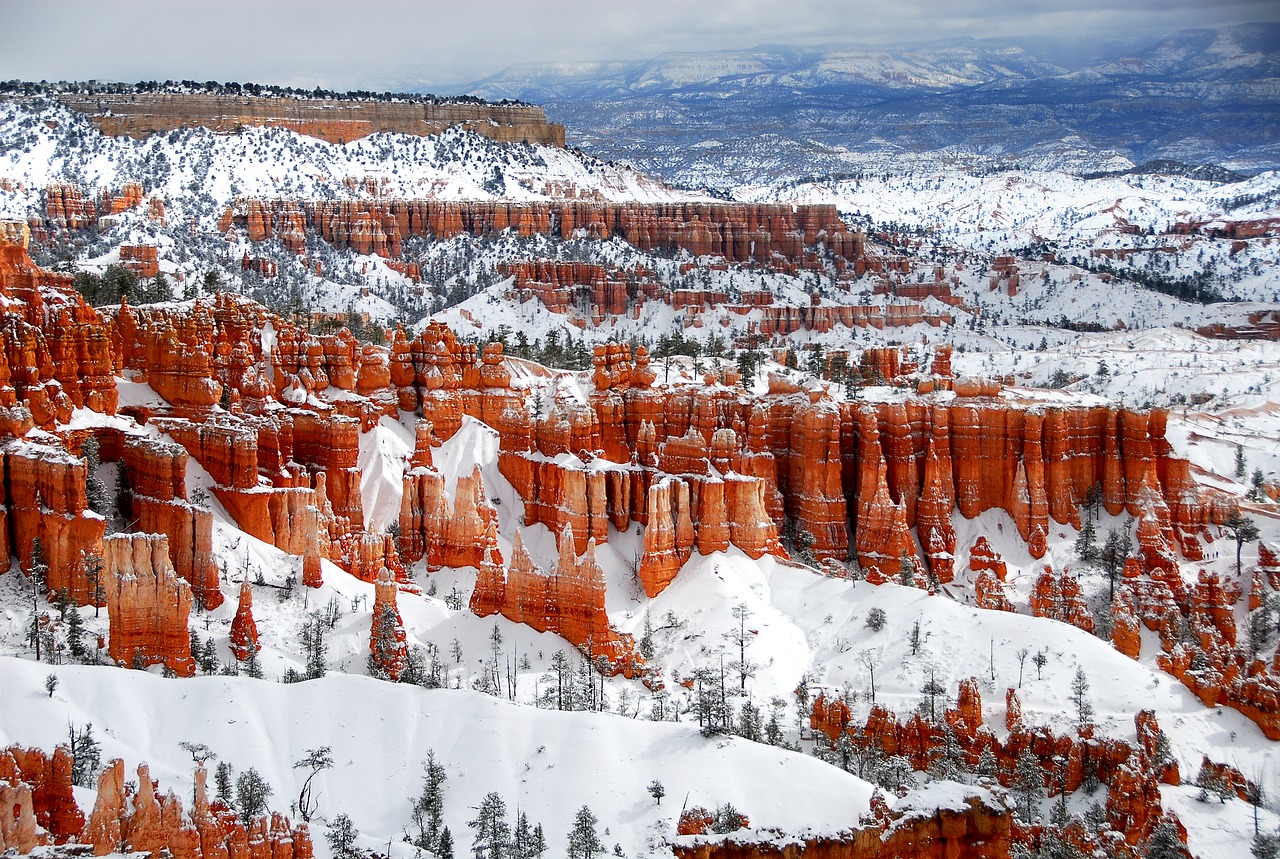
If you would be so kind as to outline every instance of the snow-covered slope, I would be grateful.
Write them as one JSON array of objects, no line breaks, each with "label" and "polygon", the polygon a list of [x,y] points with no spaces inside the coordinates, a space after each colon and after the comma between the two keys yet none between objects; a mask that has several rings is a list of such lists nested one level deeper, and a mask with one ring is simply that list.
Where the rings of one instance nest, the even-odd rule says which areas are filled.
[{"label": "snow-covered slope", "polygon": [[[867,808],[872,786],[814,758],[738,739],[702,737],[695,726],[641,722],[617,715],[536,710],[465,690],[428,690],[339,674],[290,686],[244,678],[208,677],[177,683],[143,673],[72,666],[51,667],[0,657],[0,746],[16,743],[49,748],[65,740],[67,725],[92,723],[106,759],[120,756],[129,768],[146,761],[162,787],[190,796],[192,763],[180,742],[204,743],[239,773],[255,767],[273,789],[270,807],[286,810],[295,799],[305,773],[291,767],[309,749],[330,746],[335,767],[318,775],[315,787],[322,822],[346,812],[363,835],[362,846],[384,849],[390,841],[396,855],[416,855],[412,846],[399,844],[409,825],[411,803],[421,791],[422,765],[430,749],[446,768],[445,819],[461,855],[471,843],[467,824],[485,794],[496,790],[513,815],[516,808],[544,826],[553,855],[563,855],[575,811],[586,804],[599,819],[599,831],[610,849],[617,842],[629,856],[653,855],[662,840],[675,835],[675,821],[683,807],[732,804],[759,825],[800,835],[852,826]],[[646,789],[657,778],[668,794],[658,805]],[[44,678],[51,672],[61,681],[51,697],[45,692]],[[779,803],[776,791],[779,783],[788,784],[788,801]],[[316,837],[321,855],[329,853]]]}]

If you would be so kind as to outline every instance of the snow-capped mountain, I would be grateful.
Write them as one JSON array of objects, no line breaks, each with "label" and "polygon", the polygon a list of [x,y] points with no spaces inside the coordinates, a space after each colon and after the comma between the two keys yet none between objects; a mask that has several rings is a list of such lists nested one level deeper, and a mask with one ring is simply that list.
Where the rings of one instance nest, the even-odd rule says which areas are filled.
[{"label": "snow-capped mountain", "polygon": [[886,47],[832,46],[805,49],[764,46],[748,51],[667,55],[639,62],[576,65],[516,66],[470,86],[473,94],[529,99],[546,105],[568,128],[570,139],[605,158],[625,161],[674,183],[722,188],[742,183],[825,174],[895,172],[923,160],[929,167],[951,163],[985,170],[1010,166],[1092,172],[1164,158],[1257,171],[1280,165],[1272,130],[1277,122],[1277,25],[1256,24],[1225,29],[1183,31],[1159,40],[1117,37],[1070,45],[1043,39],[975,39]]}]

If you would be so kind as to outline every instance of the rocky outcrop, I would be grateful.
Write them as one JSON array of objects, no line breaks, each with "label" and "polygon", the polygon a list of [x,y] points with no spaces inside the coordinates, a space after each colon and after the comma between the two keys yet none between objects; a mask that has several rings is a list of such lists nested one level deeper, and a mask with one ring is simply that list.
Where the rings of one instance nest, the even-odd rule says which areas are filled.
[{"label": "rocky outcrop", "polygon": [[603,574],[595,558],[595,542],[591,539],[583,556],[576,557],[571,529],[567,528],[559,535],[559,562],[546,576],[538,569],[524,548],[518,531],[515,537],[510,565],[504,570],[500,563],[490,560],[481,565],[470,605],[472,611],[480,617],[501,614],[514,622],[526,624],[541,632],[553,632],[564,638],[592,659],[605,658],[613,672],[635,677],[643,668],[643,659],[635,652],[632,636],[616,631],[610,624],[605,608],[605,586]]},{"label": "rocky outcrop", "polygon": [[819,859],[939,859],[964,856],[974,859],[1007,859],[1015,839],[1015,825],[1009,808],[990,792],[981,788],[971,788],[962,806],[943,808],[915,807],[909,796],[889,810],[887,806],[873,807],[873,820],[866,825],[829,836],[807,838],[782,844],[775,840],[752,841],[749,837],[699,839],[692,837],[678,838],[670,847],[679,859],[793,859],[801,856]]},{"label": "rocky outcrop", "polygon": [[564,126],[548,123],[541,106],[479,102],[430,102],[311,98],[306,99],[200,93],[140,93],[123,94],[95,93],[88,95],[61,93],[58,100],[72,110],[87,116],[103,134],[141,138],[180,128],[203,127],[219,132],[235,133],[245,126],[282,127],[333,143],[346,143],[376,133],[435,135],[455,125],[509,144],[523,142],[564,147]]},{"label": "rocky outcrop", "polygon": [[120,534],[103,539],[105,591],[109,622],[109,655],[119,665],[136,668],[160,663],[178,676],[189,676],[194,673],[187,622],[192,601],[190,586],[176,574],[170,562],[167,538],[162,535],[140,534]]},{"label": "rocky outcrop", "polygon": [[247,580],[241,583],[237,610],[232,622],[229,637],[231,650],[237,661],[244,661],[261,649],[258,639],[258,632],[252,609],[253,597],[251,586]]},{"label": "rocky outcrop", "polygon": [[375,596],[371,622],[369,667],[370,673],[397,682],[408,664],[406,636],[397,606],[397,586],[391,571],[384,567],[375,581]]},{"label": "rocky outcrop", "polygon": [[88,823],[78,835],[78,842],[91,845],[94,856],[102,856],[120,852],[145,853],[154,858],[169,855],[191,859],[224,859],[244,856],[265,859],[312,859],[313,847],[306,824],[295,826],[284,816],[276,813],[250,820],[246,826],[232,809],[220,801],[210,801],[205,788],[207,775],[203,767],[196,769],[194,801],[190,811],[184,811],[180,798],[171,790],[161,793],[146,764],[137,767],[137,783],[126,782],[123,760],[113,759],[99,776],[96,802]]},{"label": "rocky outcrop", "polygon": [[68,746],[58,746],[51,757],[40,750],[15,745],[0,751],[0,847],[6,850],[15,849],[20,854],[29,853],[36,846],[47,843],[62,844],[80,834],[86,820],[75,799],[72,782],[72,756]]},{"label": "rocky outcrop", "polygon": [[[233,226],[244,229],[250,237],[268,238],[278,232],[295,229],[299,212],[307,229],[335,247],[398,257],[401,242],[415,235],[446,239],[464,233],[483,237],[511,228],[523,235],[544,234],[566,239],[579,235],[594,239],[619,237],[643,250],[685,250],[697,256],[714,255],[731,261],[776,264],[775,255],[793,266],[818,266],[818,259],[810,248],[821,242],[844,264],[862,254],[861,235],[848,232],[833,206],[715,202],[630,203],[601,203],[570,200],[519,202],[507,200],[479,201],[450,201],[426,198],[389,200],[373,199],[301,201],[238,199],[218,223],[221,231]],[[613,306],[621,299],[616,290],[601,286],[603,306]],[[566,280],[595,279],[591,274],[565,272]]]}]

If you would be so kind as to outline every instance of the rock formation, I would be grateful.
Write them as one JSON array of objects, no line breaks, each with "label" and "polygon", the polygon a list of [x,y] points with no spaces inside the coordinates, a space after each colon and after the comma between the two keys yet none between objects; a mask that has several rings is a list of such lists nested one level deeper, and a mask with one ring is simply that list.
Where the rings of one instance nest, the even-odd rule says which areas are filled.
[{"label": "rock formation", "polygon": [[258,639],[258,632],[252,609],[253,598],[252,589],[248,581],[241,582],[237,610],[232,622],[230,632],[230,647],[237,661],[244,661],[261,649]]},{"label": "rock formation", "polygon": [[103,539],[105,590],[109,621],[109,653],[118,665],[137,668],[160,663],[179,676],[191,676],[195,667],[191,654],[187,623],[192,600],[190,586],[176,574],[170,562],[167,538],[162,535],[138,534],[120,534]]},{"label": "rock formation", "polygon": [[145,763],[138,766],[136,787],[125,781],[123,760],[115,759],[100,774],[95,805],[87,824],[77,834],[78,842],[91,845],[95,857],[121,852],[147,853],[152,857],[171,855],[188,859],[227,859],[231,857],[261,857],[265,859],[312,859],[313,846],[305,823],[294,827],[284,815],[274,814],[251,820],[246,828],[234,811],[220,801],[210,801],[205,791],[206,773],[203,767],[196,769],[194,802],[190,812],[184,812],[182,802],[172,790],[161,794]]},{"label": "rock formation", "polygon": [[204,127],[221,132],[235,132],[244,126],[278,126],[334,143],[346,143],[376,133],[434,135],[456,125],[503,142],[564,146],[564,126],[547,123],[543,109],[535,105],[476,102],[428,102],[224,95],[208,93],[137,93],[117,94],[99,92],[89,95],[62,93],[58,99],[71,110],[84,114],[105,134],[141,138],[179,128]]},{"label": "rock formation", "polygon": [[371,622],[369,666],[371,674],[385,677],[393,682],[398,680],[408,664],[406,636],[396,602],[397,588],[392,572],[384,567],[375,581],[375,597]]},{"label": "rock formation", "polygon": [[557,633],[593,659],[604,657],[614,672],[630,677],[638,675],[644,661],[635,651],[632,637],[616,631],[610,624],[605,608],[605,589],[603,573],[595,559],[595,542],[590,540],[582,557],[575,556],[573,533],[567,526],[560,536],[558,563],[548,576],[539,571],[524,548],[520,535],[516,533],[510,565],[504,570],[499,562],[487,561],[480,569],[470,607],[480,617],[500,614],[515,622],[524,623],[541,632]]}]

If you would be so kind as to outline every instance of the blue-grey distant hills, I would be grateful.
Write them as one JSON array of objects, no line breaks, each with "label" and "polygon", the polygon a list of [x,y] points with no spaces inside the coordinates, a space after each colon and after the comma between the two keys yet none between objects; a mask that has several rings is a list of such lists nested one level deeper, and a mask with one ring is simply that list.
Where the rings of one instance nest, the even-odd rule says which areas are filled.
[{"label": "blue-grey distant hills", "polygon": [[726,188],[747,183],[787,181],[815,175],[893,171],[951,163],[976,169],[1053,168],[1081,173],[1116,172],[1153,161],[1219,165],[1244,173],[1280,167],[1280,24],[1249,24],[1229,28],[1184,30],[1165,37],[1103,36],[1072,44],[1041,38],[956,40],[903,46],[760,47],[744,51],[667,54],[647,61],[515,66],[471,85],[467,92],[488,98],[518,98],[544,105],[550,117],[567,125],[570,141],[604,158],[623,160],[673,182]]}]

